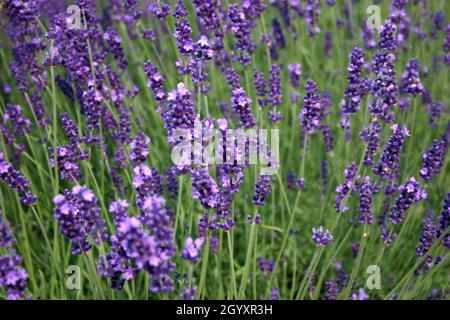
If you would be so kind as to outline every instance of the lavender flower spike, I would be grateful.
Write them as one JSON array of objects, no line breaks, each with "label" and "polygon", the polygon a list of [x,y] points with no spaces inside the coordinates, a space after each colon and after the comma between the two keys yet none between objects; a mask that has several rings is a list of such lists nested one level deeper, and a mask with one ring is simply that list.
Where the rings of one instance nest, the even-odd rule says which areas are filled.
[{"label": "lavender flower spike", "polygon": [[314,228],[312,228],[313,236],[312,235],[312,240],[319,246],[326,246],[330,244],[332,242],[333,238],[329,230],[327,229],[324,231],[323,227],[321,225],[318,229]]},{"label": "lavender flower spike", "polygon": [[388,141],[384,151],[377,166],[373,168],[373,172],[379,176],[383,180],[393,179],[398,177],[399,173],[400,165],[400,155],[403,145],[405,138],[409,136],[409,132],[406,128],[402,128],[395,124],[391,128],[393,133]]},{"label": "lavender flower spike", "polygon": [[390,215],[390,219],[393,224],[397,224],[401,223],[404,219],[406,211],[412,206],[412,204],[421,200],[427,198],[427,194],[425,190],[421,188],[419,184],[416,181],[414,177],[411,177],[405,184],[401,185],[398,189],[400,193],[395,203],[391,209],[389,215]]},{"label": "lavender flower spike", "polygon": [[323,108],[320,95],[318,94],[318,90],[317,86],[315,82],[307,79],[307,83],[305,87],[306,93],[304,100],[303,107],[299,116],[302,126],[308,133],[312,133],[319,128],[320,122],[324,116]]},{"label": "lavender flower spike", "polygon": [[433,144],[428,151],[424,152],[422,156],[422,167],[420,171],[420,176],[426,181],[430,181],[436,176],[440,174],[441,167],[443,166],[445,157],[447,150],[445,142],[443,141],[434,140]]}]

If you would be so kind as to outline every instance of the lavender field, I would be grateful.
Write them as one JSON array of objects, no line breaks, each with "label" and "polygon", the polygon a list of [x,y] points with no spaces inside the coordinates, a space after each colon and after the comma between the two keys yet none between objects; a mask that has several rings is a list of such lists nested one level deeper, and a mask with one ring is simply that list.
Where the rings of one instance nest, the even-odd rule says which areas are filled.
[{"label": "lavender field", "polygon": [[80,299],[171,300],[329,300],[450,299],[450,101],[450,1],[444,0],[154,0],[0,0],[0,300]]}]

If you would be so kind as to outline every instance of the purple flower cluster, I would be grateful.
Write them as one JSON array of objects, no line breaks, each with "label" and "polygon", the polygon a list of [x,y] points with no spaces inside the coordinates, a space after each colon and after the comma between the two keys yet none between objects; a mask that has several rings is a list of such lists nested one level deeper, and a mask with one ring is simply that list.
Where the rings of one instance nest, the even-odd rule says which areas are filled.
[{"label": "purple flower cluster", "polygon": [[267,102],[268,101],[264,98],[268,92],[266,86],[266,81],[264,75],[264,73],[256,68],[254,68],[254,82],[255,92],[258,97],[258,102],[261,107],[265,106]]},{"label": "purple flower cluster", "polygon": [[352,300],[367,300],[369,299],[369,295],[365,292],[363,288],[360,288],[357,293],[353,293],[352,296]]},{"label": "purple flower cluster", "polygon": [[253,200],[253,204],[256,206],[263,206],[265,205],[265,201],[269,196],[271,192],[271,176],[267,175],[260,175],[260,176],[255,186],[254,191]]},{"label": "purple flower cluster", "polygon": [[298,63],[294,63],[296,64],[290,64],[288,65],[288,69],[290,76],[290,82],[292,86],[292,87],[296,88],[300,87],[299,86],[300,77],[302,73],[301,69],[301,65]]},{"label": "purple flower cluster", "polygon": [[396,75],[394,62],[396,58],[395,51],[397,48],[397,42],[394,35],[398,27],[390,20],[387,20],[385,24],[381,27],[380,36],[378,43],[378,50],[374,56],[372,62],[372,71],[376,77],[372,83],[371,90],[372,93],[375,97],[375,101],[369,107],[374,117],[378,117],[383,120],[388,122],[392,121],[392,116],[390,108],[397,103],[398,95],[398,90],[396,82]]},{"label": "purple flower cluster", "polygon": [[326,124],[322,124],[319,128],[323,136],[323,139],[325,147],[325,151],[328,152],[332,151],[334,147],[333,144],[333,140],[334,140],[332,132],[330,126]]},{"label": "purple flower cluster", "polygon": [[211,208],[215,208],[218,204],[218,199],[219,189],[215,181],[209,174],[207,169],[201,168],[192,171],[191,175],[192,187],[192,197],[199,200],[203,207],[207,209]]},{"label": "purple flower cluster", "polygon": [[[113,235],[110,237],[111,243],[111,252],[104,257],[100,256],[98,267],[99,274],[110,279],[112,288],[118,290],[122,290],[125,282],[134,279],[138,271],[138,269],[132,266],[131,262],[120,243],[118,235]],[[114,223],[117,229],[128,217],[127,209],[128,211],[129,203],[125,200],[119,199],[112,203],[109,208],[109,212],[113,214],[114,219]]]},{"label": "purple flower cluster", "polygon": [[447,232],[442,241],[442,245],[447,248],[450,248],[450,232],[447,231],[450,227],[450,192],[449,194],[448,192],[447,197],[444,201],[443,212],[439,215],[438,219],[439,223],[439,229],[437,233],[437,237],[441,237],[445,232]]},{"label": "purple flower cluster", "polygon": [[312,228],[313,236],[312,235],[312,240],[319,246],[326,246],[330,244],[332,242],[333,238],[329,230],[327,228],[325,231],[321,225],[318,229],[314,228]]},{"label": "purple flower cluster", "polygon": [[429,250],[433,244],[436,238],[437,232],[437,227],[433,219],[434,212],[430,210],[426,215],[423,221],[423,225],[419,241],[419,245],[416,249],[416,252],[419,257],[423,257]]},{"label": "purple flower cluster", "polygon": [[443,45],[443,60],[445,64],[450,65],[450,23],[449,23],[446,28],[445,31],[445,37],[446,35],[445,41]]},{"label": "purple flower cluster", "polygon": [[6,111],[3,117],[4,124],[9,122],[12,124],[13,132],[20,134],[18,135],[23,135],[28,134],[31,130],[31,122],[30,120],[25,118],[22,113],[22,108],[18,105],[7,104]]},{"label": "purple flower cluster", "polygon": [[356,181],[360,178],[356,176],[357,172],[357,168],[356,163],[353,163],[347,167],[344,171],[345,182],[342,184],[337,186],[335,191],[337,192],[335,208],[338,213],[346,212],[348,209],[347,205],[342,203],[347,199],[348,200],[355,190]]},{"label": "purple flower cluster", "polygon": [[280,72],[281,73],[279,66],[273,65],[270,70],[269,87],[270,88],[268,101],[269,103],[272,107],[276,107],[280,105],[282,97],[281,82]]},{"label": "purple flower cluster", "polygon": [[363,141],[367,144],[366,151],[363,162],[365,166],[369,166],[373,165],[374,161],[374,157],[377,152],[380,140],[380,134],[382,130],[380,123],[377,121],[372,121],[371,124],[363,129],[360,136],[362,141]]},{"label": "purple flower cluster", "polygon": [[306,5],[304,8],[304,15],[307,27],[308,35],[309,37],[313,37],[318,34],[320,33],[320,28],[318,24],[321,10],[320,7],[320,1],[318,0],[306,0]]},{"label": "purple flower cluster", "polygon": [[178,83],[176,90],[170,91],[167,95],[167,102],[161,114],[165,127],[169,133],[169,142],[173,144],[177,141],[171,140],[171,136],[176,129],[193,129],[195,121],[198,120],[198,116],[195,112],[195,107],[191,97],[191,93],[183,83]]},{"label": "purple flower cluster", "polygon": [[11,189],[18,193],[21,202],[25,205],[29,206],[33,205],[37,202],[37,198],[30,190],[30,181],[18,171],[14,169],[11,163],[5,161],[3,153],[0,152],[0,178],[6,182]]},{"label": "purple flower cluster", "polygon": [[8,248],[12,246],[15,241],[10,229],[10,223],[4,217],[2,212],[0,210],[0,247],[3,248]]},{"label": "purple flower cluster", "polygon": [[134,139],[131,140],[130,145],[130,160],[131,164],[135,166],[146,162],[148,154],[149,154],[148,147],[150,143],[150,138],[146,136],[143,132],[139,132]]},{"label": "purple flower cluster", "polygon": [[365,49],[367,50],[371,50],[376,47],[376,42],[374,37],[374,33],[373,29],[369,28],[368,25],[368,18],[363,18],[362,21],[362,30],[361,32],[364,45]]},{"label": "purple flower cluster", "polygon": [[337,281],[333,280],[330,280],[325,283],[325,288],[326,292],[325,296],[326,300],[336,300],[336,298],[341,291],[341,289]]},{"label": "purple flower cluster", "polygon": [[205,239],[201,237],[196,239],[197,240],[193,240],[192,237],[187,237],[184,244],[184,247],[181,253],[181,257],[184,259],[189,260],[193,262],[197,262],[199,259],[199,252],[205,241]]},{"label": "purple flower cluster", "polygon": [[[0,289],[5,288],[7,293],[7,300],[22,300],[27,298],[25,295],[25,290],[27,285],[28,273],[20,266],[22,262],[22,259],[14,250],[0,257]],[[0,249],[2,250],[11,248],[15,242],[10,227],[10,223],[3,216],[3,214],[0,210]]]},{"label": "purple flower cluster", "polygon": [[251,109],[250,104],[252,101],[246,94],[245,90],[241,87],[242,88],[236,88],[232,90],[231,99],[231,106],[236,114],[240,119],[240,123],[243,128],[248,128],[252,127],[256,125],[256,119],[255,119]]},{"label": "purple flower cluster", "polygon": [[427,198],[427,194],[425,190],[417,183],[414,177],[412,177],[404,184],[399,186],[398,191],[400,193],[395,202],[389,213],[390,219],[393,224],[397,224],[401,223],[404,219],[406,211],[412,206],[412,204],[421,200]]},{"label": "purple flower cluster", "polygon": [[83,151],[76,145],[72,144],[67,144],[69,145],[57,146],[56,153],[55,156],[53,147],[49,147],[50,154],[49,159],[51,167],[55,167],[55,162],[54,160],[56,155],[58,168],[59,170],[61,179],[66,179],[70,181],[74,181],[81,178],[80,166],[78,161],[87,159],[87,152]]},{"label": "purple flower cluster", "polygon": [[255,51],[256,47],[252,39],[252,35],[251,34],[256,25],[253,20],[246,16],[245,12],[241,9],[240,9],[238,4],[231,4],[228,9],[227,16],[227,27],[232,33],[236,41],[234,45],[234,54],[238,54],[237,60],[244,65],[248,65],[251,61],[250,56]]},{"label": "purple flower cluster", "polygon": [[268,277],[273,271],[275,267],[275,262],[272,260],[261,258],[258,262],[259,268],[263,273],[265,277]]},{"label": "purple flower cluster", "polygon": [[120,69],[124,69],[128,66],[128,61],[124,54],[123,49],[121,45],[122,40],[121,38],[115,29],[111,27],[110,27],[103,33],[103,38],[105,42],[108,46],[109,50],[117,62]]},{"label": "purple flower cluster", "polygon": [[144,71],[148,78],[148,80],[147,85],[152,89],[155,99],[155,100],[160,101],[164,100],[166,96],[163,85],[164,81],[163,77],[159,72],[157,68],[151,61],[147,61],[144,65]]},{"label": "purple flower cluster", "polygon": [[434,142],[430,149],[426,151],[422,154],[422,167],[420,171],[420,176],[426,181],[430,181],[435,177],[440,174],[440,171],[444,163],[445,156],[447,152],[447,147],[445,141],[434,140]]},{"label": "purple flower cluster", "polygon": [[107,238],[105,222],[100,216],[101,211],[97,204],[97,198],[91,190],[78,185],[73,187],[71,191],[67,190],[62,194],[57,195],[52,199],[55,205],[54,216],[59,225],[60,233],[69,239],[72,245],[72,254],[77,255],[90,250],[92,246],[87,237],[91,236],[97,243],[104,242]]},{"label": "purple flower cluster", "polygon": [[305,87],[306,94],[303,100],[303,106],[299,117],[302,126],[308,133],[312,133],[319,128],[320,122],[323,119],[324,115],[323,105],[322,104],[320,95],[318,94],[318,90],[317,86],[315,82],[307,79],[307,83]]},{"label": "purple flower cluster", "polygon": [[174,265],[170,262],[170,258],[174,255],[173,248],[167,245],[170,240],[166,238],[161,240],[158,235],[151,234],[145,230],[145,225],[136,217],[131,217],[124,220],[118,227],[117,237],[122,248],[127,257],[136,264],[137,268],[145,270],[150,274],[152,281],[151,290],[154,292],[169,292],[173,290],[173,281],[170,276],[174,269]]},{"label": "purple flower cluster", "polygon": [[10,254],[6,254],[0,257],[0,289],[5,287],[7,294],[7,300],[21,300],[28,299],[25,294],[27,284],[28,276],[26,270],[21,267],[22,259],[14,250]]},{"label": "purple flower cluster", "polygon": [[360,106],[360,101],[365,94],[365,88],[361,78],[365,61],[366,56],[363,50],[356,46],[355,46],[353,50],[349,56],[350,60],[347,70],[349,74],[347,78],[348,86],[344,92],[345,98],[342,103],[342,107],[345,114],[349,116],[353,115],[359,110]]},{"label": "purple flower cluster", "polygon": [[138,193],[137,198],[137,202],[139,206],[143,203],[147,196],[156,194],[161,195],[163,192],[163,188],[162,183],[163,177],[157,172],[155,168],[148,167],[146,164],[141,164],[133,169],[134,176],[132,183],[133,186]]},{"label": "purple flower cluster", "polygon": [[378,175],[380,179],[385,180],[394,179],[398,177],[400,168],[400,156],[405,138],[409,136],[409,132],[406,128],[402,128],[395,124],[391,127],[393,134],[389,139],[382,155],[380,159],[378,164],[373,168],[373,172]]},{"label": "purple flower cluster", "polygon": [[374,217],[373,209],[372,208],[373,204],[373,200],[374,194],[380,190],[370,181],[370,176],[366,176],[363,182],[360,187],[360,192],[359,196],[360,200],[360,206],[359,204],[360,211],[359,222],[362,224],[372,224]]},{"label": "purple flower cluster", "polygon": [[408,93],[414,95],[414,96],[422,94],[424,90],[424,86],[420,78],[420,71],[421,67],[418,59],[411,59],[406,66],[406,70],[403,74],[399,84],[400,93]]}]

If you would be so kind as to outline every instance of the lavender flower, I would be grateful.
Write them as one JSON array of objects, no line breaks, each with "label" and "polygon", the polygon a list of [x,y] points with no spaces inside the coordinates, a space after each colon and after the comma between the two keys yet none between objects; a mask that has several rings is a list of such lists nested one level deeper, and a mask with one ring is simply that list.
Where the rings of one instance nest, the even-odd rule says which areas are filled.
[{"label": "lavender flower", "polygon": [[186,288],[183,292],[181,298],[183,300],[195,300],[195,298],[197,290],[196,288]]},{"label": "lavender flower", "polygon": [[35,204],[38,198],[30,192],[30,184],[29,180],[18,171],[14,169],[11,163],[5,161],[3,153],[0,153],[0,178],[6,182],[11,189],[18,193],[21,202],[25,205],[30,206]]},{"label": "lavender flower", "polygon": [[165,91],[163,86],[164,80],[163,76],[160,74],[155,65],[152,64],[151,61],[147,61],[144,65],[144,71],[148,78],[148,86],[152,89],[154,96],[157,101],[161,101],[165,99],[166,95]]},{"label": "lavender flower", "polygon": [[167,96],[167,102],[162,112],[161,116],[164,122],[165,127],[169,133],[169,143],[173,144],[178,141],[173,141],[171,136],[176,129],[189,129],[193,130],[195,121],[198,120],[198,115],[195,114],[195,106],[191,98],[191,93],[182,82],[177,84],[177,89],[169,92]]},{"label": "lavender flower", "polygon": [[448,192],[447,197],[444,201],[443,212],[439,215],[438,219],[439,223],[439,229],[437,232],[437,237],[441,237],[445,232],[447,232],[442,241],[442,245],[447,248],[450,248],[450,232],[449,234],[448,229],[450,226],[450,192],[449,194]]},{"label": "lavender flower", "polygon": [[154,195],[161,195],[163,192],[162,180],[163,180],[162,176],[157,172],[155,168],[150,168],[145,164],[141,164],[133,169],[134,176],[132,184],[138,193],[137,201],[140,206],[145,200],[147,196]]},{"label": "lavender flower", "polygon": [[259,97],[258,102],[261,107],[266,105],[267,100],[265,98],[266,95],[268,91],[267,92],[266,85],[266,81],[263,73],[259,70],[255,68],[254,69],[254,79],[256,95]]},{"label": "lavender flower", "polygon": [[25,269],[21,268],[22,258],[13,251],[12,253],[0,256],[0,288],[4,287],[7,292],[7,300],[23,300],[28,298],[25,295],[25,291],[27,283],[28,275]]},{"label": "lavender flower", "polygon": [[365,292],[363,288],[360,288],[357,293],[353,293],[352,296],[352,300],[367,300],[369,299],[369,295],[366,293]]},{"label": "lavender flower", "polygon": [[397,178],[399,174],[400,163],[400,154],[403,146],[404,140],[409,135],[409,131],[405,128],[401,128],[395,123],[391,128],[393,133],[388,141],[384,151],[377,166],[373,168],[373,172],[379,176],[381,180],[393,179]]},{"label": "lavender flower", "polygon": [[319,246],[326,246],[330,244],[332,242],[333,238],[329,230],[327,228],[325,231],[321,225],[318,229],[314,228],[312,228],[313,236],[312,235],[312,240]]},{"label": "lavender flower", "polygon": [[424,90],[424,86],[420,78],[420,63],[418,59],[411,59],[406,66],[406,70],[403,74],[399,84],[400,93],[408,93],[414,95],[414,96],[422,94]]},{"label": "lavender flower", "polygon": [[365,63],[365,58],[366,56],[363,50],[356,46],[355,46],[353,50],[349,56],[350,62],[347,69],[349,73],[347,78],[348,86],[344,92],[345,98],[342,103],[343,110],[346,115],[350,116],[354,114],[359,110],[360,106],[360,99],[365,95],[364,89],[364,85],[361,78],[363,70],[362,70]]},{"label": "lavender flower", "polygon": [[281,111],[277,111],[269,110],[268,114],[268,118],[274,123],[276,123],[280,122],[282,118],[282,114]]},{"label": "lavender flower", "polygon": [[374,161],[374,157],[377,153],[380,140],[380,134],[382,130],[379,121],[372,121],[370,125],[364,128],[360,136],[362,141],[364,141],[367,145],[367,147],[363,162],[365,166],[369,166],[373,165]]},{"label": "lavender flower", "polygon": [[396,75],[394,62],[396,58],[395,53],[398,44],[395,39],[394,34],[398,28],[394,25],[391,20],[387,20],[385,24],[381,27],[380,36],[378,43],[378,50],[372,60],[372,71],[376,76],[376,77],[372,84],[371,91],[376,98],[373,104],[369,106],[373,116],[378,117],[383,120],[390,122],[392,119],[389,109],[392,106],[397,103],[398,95],[398,89],[396,85]]},{"label": "lavender flower", "polygon": [[121,245],[128,257],[135,260],[138,267],[143,268],[148,265],[151,266],[156,267],[162,263],[165,257],[160,255],[158,251],[156,240],[154,236],[148,235],[145,232],[141,223],[138,218],[134,217],[130,218],[126,218],[119,226],[118,231]]},{"label": "lavender flower", "polygon": [[218,198],[219,190],[217,185],[213,178],[209,174],[207,169],[200,168],[202,169],[197,169],[192,172],[192,187],[193,193],[192,195],[194,199],[198,199],[201,203],[203,207],[207,209],[211,208],[215,208],[218,204]]},{"label": "lavender flower", "polygon": [[323,135],[323,138],[325,147],[325,151],[328,152],[332,151],[334,147],[333,146],[333,135],[331,129],[328,125],[324,124],[321,124],[319,128]]},{"label": "lavender flower", "polygon": [[149,143],[150,145],[150,138],[147,137],[143,132],[139,132],[136,136],[130,143],[130,160],[132,165],[138,165],[145,162],[149,153],[148,148]]},{"label": "lavender flower", "polygon": [[362,29],[361,34],[362,32],[362,37],[365,49],[367,50],[371,50],[376,47],[376,42],[374,36],[374,30],[368,27],[367,18],[363,18],[362,23]]},{"label": "lavender flower", "polygon": [[102,104],[103,102],[103,98],[100,92],[91,88],[90,90],[83,92],[81,114],[86,117],[86,123],[89,129],[93,130],[98,128],[100,119],[103,112]]},{"label": "lavender flower", "polygon": [[54,217],[58,221],[61,234],[68,238],[72,245],[72,254],[77,255],[90,250],[92,246],[87,238],[90,236],[97,242],[104,242],[106,239],[106,232],[105,221],[100,218],[100,209],[97,205],[97,199],[92,191],[84,187],[78,185],[73,187],[71,191],[65,190],[64,195],[60,194],[52,198],[55,204]]},{"label": "lavender flower", "polygon": [[260,175],[260,176],[255,186],[253,200],[253,204],[256,206],[263,206],[265,205],[265,201],[270,194],[271,190],[271,177],[267,175]]},{"label": "lavender flower", "polygon": [[269,94],[268,102],[270,103],[272,107],[276,107],[280,105],[282,97],[280,70],[279,66],[273,65],[270,70],[269,87],[270,87]]},{"label": "lavender flower", "polygon": [[179,52],[183,55],[189,56],[194,50],[194,42],[191,36],[192,30],[189,24],[188,20],[183,18],[179,21],[175,23],[175,30],[173,35],[176,40]]},{"label": "lavender flower", "polygon": [[109,50],[116,61],[117,61],[119,68],[124,69],[128,66],[128,61],[125,56],[121,44],[122,40],[115,29],[111,27],[109,27],[104,33],[103,38],[108,45],[109,49]]},{"label": "lavender flower", "polygon": [[442,106],[440,102],[434,101],[436,102],[427,103],[425,104],[427,111],[429,119],[429,124],[434,127],[439,125],[439,120],[443,111],[444,111]]},{"label": "lavender flower", "polygon": [[398,187],[400,194],[397,198],[395,203],[391,209],[389,213],[390,219],[393,224],[397,224],[401,223],[404,219],[405,213],[411,206],[414,203],[427,198],[426,192],[416,181],[414,177],[412,177],[404,184]]},{"label": "lavender flower", "polygon": [[218,14],[221,4],[221,0],[214,0],[206,2],[201,0],[193,0],[192,2],[195,8],[195,11],[199,20],[199,24],[202,29],[211,30],[217,30],[219,25],[219,19]]},{"label": "lavender flower", "polygon": [[153,15],[156,18],[162,21],[164,21],[166,18],[170,13],[170,5],[168,4],[160,4],[159,1],[157,2],[151,2],[148,7],[150,11]]},{"label": "lavender flower", "polygon": [[14,132],[20,134],[18,135],[23,135],[28,134],[31,130],[31,121],[25,118],[22,113],[22,108],[18,105],[7,104],[6,111],[3,117],[3,121],[6,123],[9,122],[12,124],[13,130]]},{"label": "lavender flower", "polygon": [[444,163],[444,159],[447,151],[447,147],[444,141],[433,140],[435,141],[428,151],[424,152],[422,156],[422,167],[420,171],[420,176],[426,181],[430,181],[436,176],[440,174],[440,170]]},{"label": "lavender flower", "polygon": [[288,66],[288,70],[290,74],[290,82],[292,86],[292,87],[297,88],[299,87],[299,83],[300,77],[302,73],[301,69],[301,65],[298,63],[294,64],[289,64]]},{"label": "lavender flower", "polygon": [[252,101],[246,94],[243,88],[236,88],[232,90],[231,101],[231,106],[235,113],[239,116],[241,125],[244,128],[248,128],[252,127],[257,124],[252,112],[250,105]]},{"label": "lavender flower", "polygon": [[432,246],[436,238],[437,232],[437,227],[433,219],[434,212],[430,210],[426,215],[423,221],[423,226],[421,234],[419,241],[420,245],[416,248],[416,252],[419,257],[423,257],[429,250]]},{"label": "lavender flower", "polygon": [[372,224],[374,217],[372,208],[373,202],[373,198],[374,194],[380,190],[370,181],[370,176],[366,176],[360,188],[360,213],[359,222],[362,224]]},{"label": "lavender flower", "polygon": [[305,86],[306,94],[304,98],[303,107],[299,116],[301,123],[302,127],[311,134],[317,129],[319,128],[320,121],[322,120],[324,116],[323,107],[321,102],[321,98],[319,94],[317,94],[318,90],[315,82],[307,79],[307,85]]},{"label": "lavender flower", "polygon": [[148,196],[139,206],[143,214],[140,218],[135,217],[127,218],[119,224],[117,236],[124,251],[128,258],[135,262],[138,268],[148,272],[152,280],[151,290],[154,292],[169,292],[173,290],[173,280],[169,277],[174,270],[175,265],[169,261],[175,253],[173,245],[173,230],[170,225],[168,213],[164,206],[165,202],[164,199],[156,195]]},{"label": "lavender flower", "polygon": [[244,65],[250,64],[250,55],[255,51],[255,45],[252,40],[251,33],[256,24],[253,21],[247,18],[244,12],[239,8],[238,4],[231,4],[228,9],[227,16],[228,23],[226,24],[231,31],[236,40],[234,47],[234,54],[238,53],[238,61]]},{"label": "lavender flower", "polygon": [[199,252],[205,240],[204,238],[198,238],[194,241],[191,237],[187,237],[184,244],[184,249],[182,250],[181,257],[184,259],[189,260],[193,262],[197,262],[199,258]]},{"label": "lavender flower", "polygon": [[359,178],[359,176],[356,176],[357,172],[357,168],[356,163],[352,163],[351,165],[347,167],[344,171],[345,182],[342,184],[337,186],[335,191],[337,192],[335,208],[338,213],[345,212],[348,210],[347,204],[343,205],[343,201],[347,198],[347,202],[350,197],[356,189],[355,186],[356,182]]},{"label": "lavender flower", "polygon": [[128,216],[127,209],[128,211],[129,204],[126,200],[120,199],[119,199],[114,202],[111,203],[109,207],[109,212],[112,213],[114,220],[114,225],[119,226],[121,222],[123,222]]},{"label": "lavender flower", "polygon": [[318,0],[306,0],[306,5],[304,9],[305,18],[307,27],[308,35],[309,37],[313,37],[319,33],[320,33],[320,28],[318,24],[319,20],[320,10],[320,1]]},{"label": "lavender flower", "polygon": [[279,298],[279,291],[277,289],[273,288],[271,291],[270,296],[270,300],[278,300]]},{"label": "lavender flower", "polygon": [[325,296],[326,300],[335,300],[338,294],[340,293],[341,289],[336,281],[332,280],[325,282],[325,288],[326,292]]},{"label": "lavender flower", "polygon": [[[77,148],[70,144],[70,145],[57,146],[56,155],[57,160],[57,164],[59,169],[61,179],[66,179],[70,181],[74,181],[81,178],[80,166],[78,163],[79,160],[83,160],[86,158],[87,154],[81,151]],[[54,158],[54,151],[53,147],[49,147],[50,153],[49,158],[51,167],[55,167]]]},{"label": "lavender flower", "polygon": [[273,271],[275,267],[275,261],[262,258],[258,261],[259,268],[263,273],[265,277],[268,277]]},{"label": "lavender flower", "polygon": [[4,217],[2,212],[0,210],[0,248],[8,248],[12,246],[15,241],[11,232],[9,220],[8,222]]},{"label": "lavender flower", "polygon": [[445,41],[443,45],[443,60],[445,64],[450,65],[450,23],[449,23],[446,28],[445,31]]}]

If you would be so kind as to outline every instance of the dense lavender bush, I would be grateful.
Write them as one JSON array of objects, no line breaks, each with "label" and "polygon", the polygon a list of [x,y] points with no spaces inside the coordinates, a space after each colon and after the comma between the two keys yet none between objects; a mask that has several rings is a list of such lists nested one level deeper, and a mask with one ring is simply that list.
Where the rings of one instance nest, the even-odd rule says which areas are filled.
[{"label": "dense lavender bush", "polygon": [[[446,298],[450,237],[450,109],[449,105],[450,43],[450,1],[218,0],[139,1],[135,0],[91,1],[3,0],[0,6],[0,53],[3,70],[0,79],[0,299],[266,299],[357,300]],[[367,269],[374,264],[381,267],[380,289],[372,290],[367,284]],[[78,291],[66,286],[67,268],[76,266],[81,271]],[[367,13],[368,5],[380,5],[380,26]],[[80,16],[73,17],[67,6],[75,5]]]}]

